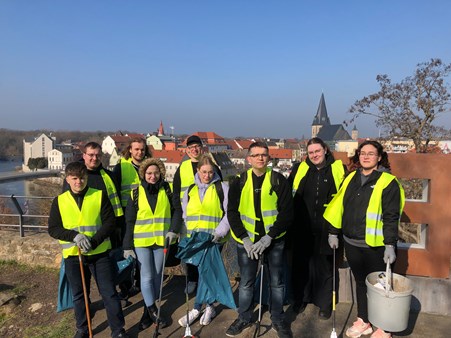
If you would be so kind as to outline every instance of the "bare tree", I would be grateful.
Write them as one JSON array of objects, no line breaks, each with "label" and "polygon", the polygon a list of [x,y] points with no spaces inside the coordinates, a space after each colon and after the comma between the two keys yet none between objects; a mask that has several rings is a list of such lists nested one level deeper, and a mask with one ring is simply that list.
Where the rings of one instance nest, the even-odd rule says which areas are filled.
[{"label": "bare tree", "polygon": [[438,115],[449,111],[449,105],[451,96],[448,90],[448,85],[445,80],[451,71],[451,64],[445,64],[438,58],[417,65],[414,75],[407,77],[399,83],[392,83],[387,75],[378,75],[376,79],[380,86],[379,91],[355,102],[348,111],[356,115],[353,119],[362,114],[374,116],[376,125],[384,130],[389,137],[405,137],[413,140],[417,152],[426,152],[430,141],[450,132],[441,127],[433,124]]}]

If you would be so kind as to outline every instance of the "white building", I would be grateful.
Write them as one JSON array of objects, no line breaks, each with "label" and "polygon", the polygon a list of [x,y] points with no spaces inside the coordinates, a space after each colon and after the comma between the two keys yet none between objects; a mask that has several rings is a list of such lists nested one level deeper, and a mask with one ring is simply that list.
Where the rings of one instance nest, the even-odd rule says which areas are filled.
[{"label": "white building", "polygon": [[24,159],[23,166],[23,171],[29,171],[28,162],[30,158],[47,158],[49,152],[54,148],[55,142],[55,137],[50,137],[43,133],[39,136],[35,138],[31,139],[24,139],[23,142]]},{"label": "white building", "polygon": [[48,153],[48,166],[49,170],[64,170],[67,164],[74,161],[75,159],[73,150],[67,149],[57,150],[59,149],[54,149],[49,152]]}]

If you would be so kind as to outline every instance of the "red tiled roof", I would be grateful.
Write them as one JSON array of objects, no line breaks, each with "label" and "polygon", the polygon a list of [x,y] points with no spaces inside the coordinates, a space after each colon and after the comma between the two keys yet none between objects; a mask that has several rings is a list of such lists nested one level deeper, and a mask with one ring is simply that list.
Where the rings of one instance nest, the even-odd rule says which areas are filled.
[{"label": "red tiled roof", "polygon": [[184,157],[185,153],[177,150],[153,150],[152,153],[152,157],[158,158],[167,163],[180,163]]},{"label": "red tiled roof", "polygon": [[291,159],[292,157],[292,150],[290,149],[271,149],[270,147],[269,152],[271,158],[284,159]]},{"label": "red tiled roof", "polygon": [[236,143],[243,149],[248,149],[249,147],[253,142],[252,140],[235,140]]}]

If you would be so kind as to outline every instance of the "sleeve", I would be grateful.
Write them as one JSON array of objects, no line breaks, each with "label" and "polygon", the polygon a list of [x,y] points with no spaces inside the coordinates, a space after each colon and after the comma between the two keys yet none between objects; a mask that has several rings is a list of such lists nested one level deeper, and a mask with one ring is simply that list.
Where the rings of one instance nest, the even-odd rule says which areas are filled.
[{"label": "sleeve", "polygon": [[222,237],[225,237],[228,233],[230,229],[230,225],[228,219],[227,207],[228,205],[228,194],[229,188],[226,183],[221,182],[221,183],[224,193],[223,209],[225,213],[222,218],[215,230],[216,233]]},{"label": "sleeve", "polygon": [[136,221],[137,215],[137,211],[134,205],[134,202],[132,198],[130,198],[127,205],[125,209],[125,219],[126,221],[125,232],[123,240],[123,248],[126,250],[131,249],[134,247],[133,242],[133,238],[134,228]]},{"label": "sleeve", "polygon": [[107,194],[102,192],[102,197],[101,208],[100,213],[102,225],[100,228],[91,239],[92,248],[95,249],[99,245],[106,239],[111,235],[112,235],[115,229],[115,217],[113,209],[111,204],[108,198]]},{"label": "sleeve", "polygon": [[238,210],[239,206],[241,193],[240,184],[240,178],[236,176],[230,183],[228,195],[227,215],[228,221],[230,225],[230,229],[232,230],[236,237],[243,239],[243,238],[248,237],[246,230],[241,220],[240,214]]},{"label": "sleeve", "polygon": [[182,227],[183,222],[180,195],[181,188],[180,169],[180,165],[174,174],[173,185],[173,189],[172,204],[174,211],[171,221],[171,225],[169,231],[172,232],[179,233]]},{"label": "sleeve", "polygon": [[293,168],[287,180],[290,187],[294,186],[293,185],[294,179],[297,173],[298,169],[300,165],[300,163],[296,163],[293,167]]},{"label": "sleeve", "polygon": [[48,220],[48,232],[51,237],[56,239],[65,241],[69,242],[73,242],[74,239],[78,232],[74,230],[65,229],[63,225],[61,215],[59,210],[58,201],[58,197],[56,197],[52,203]]},{"label": "sleeve", "polygon": [[115,183],[116,189],[119,195],[121,194],[121,166],[120,162],[114,166],[112,173],[113,174],[112,176],[114,177],[113,181],[114,185]]},{"label": "sleeve", "polygon": [[400,210],[401,196],[400,191],[397,180],[395,178],[384,190],[382,194],[382,215],[383,225],[384,243],[387,245],[396,245],[398,238],[398,228],[400,216]]},{"label": "sleeve", "polygon": [[290,187],[287,180],[283,175],[279,173],[275,173],[278,177],[279,184],[275,192],[277,193],[278,199],[277,203],[278,205],[278,214],[276,219],[273,225],[270,229],[268,233],[269,237],[275,238],[287,230],[292,225],[293,219],[293,210],[292,195]]}]

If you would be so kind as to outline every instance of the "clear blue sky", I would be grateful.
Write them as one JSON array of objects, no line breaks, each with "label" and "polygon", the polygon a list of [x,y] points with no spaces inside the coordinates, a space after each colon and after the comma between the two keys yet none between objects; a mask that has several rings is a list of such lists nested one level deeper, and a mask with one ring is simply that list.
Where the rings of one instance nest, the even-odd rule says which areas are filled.
[{"label": "clear blue sky", "polygon": [[[412,75],[417,64],[436,57],[451,63],[451,1],[410,1],[380,0],[376,1],[184,0],[134,1],[102,0],[76,1],[0,0],[0,127],[25,130],[46,128],[56,130],[126,130],[140,132],[156,131],[161,119],[167,131],[173,125],[176,133],[191,133],[197,131],[214,131],[222,136],[309,137],[313,118],[323,91],[332,124],[353,118],[347,111],[354,101],[378,90],[376,74],[388,74],[395,82]],[[378,136],[373,120],[360,118],[356,122],[361,136]],[[450,119],[441,118],[444,125],[450,128]]]}]

